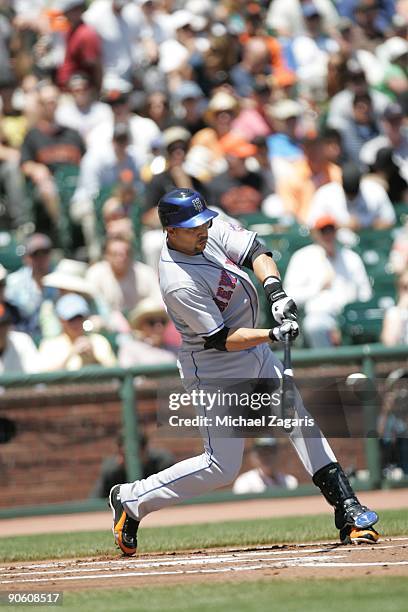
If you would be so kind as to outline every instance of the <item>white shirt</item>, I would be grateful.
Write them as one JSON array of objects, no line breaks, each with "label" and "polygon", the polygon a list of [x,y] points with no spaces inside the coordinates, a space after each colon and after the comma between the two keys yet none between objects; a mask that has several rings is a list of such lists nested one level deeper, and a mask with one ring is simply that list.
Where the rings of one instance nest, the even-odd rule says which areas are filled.
[{"label": "white shirt", "polygon": [[[354,95],[353,95],[352,91],[346,88],[338,93],[331,99],[327,119],[327,125],[330,127],[341,130],[348,121],[352,118],[353,110],[352,104]],[[384,94],[374,89],[370,89],[370,95],[372,100],[374,113],[377,119],[382,115],[386,107],[390,104],[390,99]]]},{"label": "white shirt", "polygon": [[297,488],[298,484],[298,480],[292,475],[279,473],[276,475],[276,479],[273,480],[267,476],[258,468],[255,468],[240,475],[234,482],[232,490],[234,494],[238,494],[261,493],[270,488],[281,487],[292,490]]},{"label": "white shirt", "polygon": [[292,297],[298,305],[304,306],[307,314],[320,312],[335,315],[341,312],[346,304],[356,301],[366,301],[371,298],[372,290],[364,265],[359,255],[348,248],[337,246],[334,258],[329,258],[321,245],[313,244],[302,248],[295,252],[290,259],[284,282],[285,292]]},{"label": "white shirt", "polygon": [[131,80],[134,63],[133,56],[133,45],[137,42],[138,36],[138,30],[137,23],[128,18],[128,14],[123,9],[119,15],[113,13],[111,0],[94,0],[87,11],[83,15],[84,22],[93,27],[102,39],[102,46],[104,77],[109,76],[117,76],[127,80]]},{"label": "white shirt", "polygon": [[408,182],[408,133],[403,133],[403,136],[398,147],[393,147],[389,138],[385,135],[380,135],[364,144],[361,149],[360,154],[360,161],[365,164],[370,165],[374,164],[378,153],[383,148],[393,148],[393,162],[399,167],[401,176]]},{"label": "white shirt", "polygon": [[101,102],[94,102],[85,110],[80,109],[75,103],[73,99],[68,98],[59,105],[56,112],[56,120],[58,124],[75,130],[79,132],[85,141],[88,147],[90,143],[90,133],[101,124],[111,121],[112,113],[111,109],[109,105]]},{"label": "white shirt", "polygon": [[39,353],[33,341],[29,335],[22,332],[12,330],[8,332],[6,348],[0,357],[0,373],[33,373],[38,371]]},{"label": "white shirt", "polygon": [[92,285],[95,296],[100,297],[109,308],[114,311],[129,311],[135,307],[140,300],[148,297],[160,299],[160,291],[158,281],[157,274],[153,273],[150,267],[140,262],[133,262],[129,269],[127,274],[123,278],[119,279],[114,275],[110,265],[107,261],[101,261],[96,263],[89,268],[85,279]]},{"label": "white shirt", "polygon": [[356,198],[351,201],[347,201],[343,188],[339,183],[330,183],[319,188],[313,197],[309,213],[308,222],[310,226],[314,225],[317,219],[323,216],[332,216],[337,222],[339,226],[347,226],[352,216],[356,217],[362,227],[372,227],[375,222],[380,221],[393,225],[396,220],[394,209],[386,191],[382,185],[374,179],[367,177],[362,179],[360,186],[360,190]]},{"label": "white shirt", "polygon": [[[266,19],[267,26],[279,32],[284,31],[291,37],[307,32],[302,11],[302,3],[298,0],[274,0],[270,3]],[[314,4],[323,18],[325,28],[336,25],[339,18],[336,10],[330,0],[314,0]]]},{"label": "white shirt", "polygon": [[112,186],[118,182],[121,172],[128,169],[132,171],[134,178],[134,184],[137,189],[139,186],[139,171],[140,165],[139,160],[132,147],[128,146],[126,151],[127,155],[123,161],[119,162],[112,145],[108,143],[106,146],[98,149],[93,148],[89,149],[81,161],[80,170],[77,186],[74,194],[72,198],[72,203],[80,203],[92,201],[103,188]]},{"label": "white shirt", "polygon": [[[131,114],[128,124],[132,142],[132,148],[136,153],[139,160],[140,164],[144,165],[148,160],[152,142],[160,136],[160,130],[154,121],[148,118],[145,118],[135,114]],[[113,118],[113,113],[110,118],[101,123],[89,134],[89,148],[93,148],[101,150],[112,140],[114,123]]]}]

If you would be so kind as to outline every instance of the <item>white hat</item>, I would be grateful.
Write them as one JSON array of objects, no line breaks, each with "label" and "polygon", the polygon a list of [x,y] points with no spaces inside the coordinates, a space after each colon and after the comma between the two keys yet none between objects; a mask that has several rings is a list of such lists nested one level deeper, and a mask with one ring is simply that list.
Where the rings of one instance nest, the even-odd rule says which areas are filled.
[{"label": "white hat", "polygon": [[159,65],[159,69],[166,74],[179,69],[188,61],[189,53],[186,47],[175,40],[170,39],[163,42],[160,46],[159,55],[160,53]]},{"label": "white hat", "polygon": [[93,298],[93,287],[85,278],[85,274],[87,270],[87,266],[84,262],[68,259],[62,259],[57,265],[54,271],[43,277],[42,282],[44,286],[84,294]]},{"label": "white hat", "polygon": [[175,31],[186,26],[187,25],[191,25],[194,15],[189,10],[181,9],[176,11],[170,15],[170,23],[172,27],[173,27]]},{"label": "white hat", "polygon": [[103,80],[103,84],[102,88],[104,92],[116,91],[122,94],[129,94],[132,90],[132,86],[129,82],[122,78],[114,74],[107,74]]},{"label": "white hat", "polygon": [[292,117],[299,117],[302,113],[302,107],[299,103],[289,99],[285,99],[279,101],[275,104],[270,107],[273,118],[280,120],[284,120],[288,119]]},{"label": "white hat", "polygon": [[385,42],[382,46],[382,55],[385,60],[392,63],[403,55],[408,54],[408,42],[400,37],[392,37]]},{"label": "white hat", "polygon": [[162,134],[165,147],[168,147],[172,144],[179,141],[185,142],[189,142],[191,138],[191,134],[188,130],[181,126],[173,126],[166,129]]},{"label": "white hat", "polygon": [[211,121],[215,113],[225,111],[229,111],[238,112],[239,108],[239,104],[237,99],[232,95],[225,91],[217,91],[214,95],[210,100],[205,115],[206,121]]},{"label": "white hat", "polygon": [[168,316],[164,304],[159,300],[152,298],[145,298],[139,302],[137,306],[130,312],[129,316],[129,320],[132,327],[137,329],[142,321],[146,318],[156,315],[162,316],[168,319]]}]

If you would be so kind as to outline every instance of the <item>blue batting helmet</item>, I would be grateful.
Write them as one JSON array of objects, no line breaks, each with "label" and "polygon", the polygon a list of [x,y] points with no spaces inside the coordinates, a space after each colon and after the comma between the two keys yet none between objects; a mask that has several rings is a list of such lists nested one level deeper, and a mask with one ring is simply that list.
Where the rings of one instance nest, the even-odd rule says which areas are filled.
[{"label": "blue batting helmet", "polygon": [[171,191],[164,195],[160,200],[158,204],[158,214],[163,227],[172,227],[193,228],[203,224],[216,217],[218,213],[212,210],[208,209],[206,201],[199,192],[186,188],[179,188]]}]

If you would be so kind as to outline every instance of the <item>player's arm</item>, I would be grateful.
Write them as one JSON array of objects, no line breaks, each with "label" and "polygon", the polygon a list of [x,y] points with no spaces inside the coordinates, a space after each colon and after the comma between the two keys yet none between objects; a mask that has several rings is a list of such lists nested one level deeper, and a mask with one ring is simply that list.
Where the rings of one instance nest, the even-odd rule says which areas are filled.
[{"label": "player's arm", "polygon": [[230,352],[239,351],[252,348],[267,342],[272,342],[283,341],[288,334],[294,339],[298,334],[298,324],[294,321],[287,321],[282,324],[272,329],[264,329],[242,328],[231,329],[225,326],[215,334],[208,336],[205,340],[204,348]]},{"label": "player's arm", "polygon": [[255,238],[242,265],[253,270],[257,278],[262,284],[275,321],[279,325],[286,320],[297,321],[297,306],[293,299],[287,296],[283,288],[279,272],[270,252]]}]

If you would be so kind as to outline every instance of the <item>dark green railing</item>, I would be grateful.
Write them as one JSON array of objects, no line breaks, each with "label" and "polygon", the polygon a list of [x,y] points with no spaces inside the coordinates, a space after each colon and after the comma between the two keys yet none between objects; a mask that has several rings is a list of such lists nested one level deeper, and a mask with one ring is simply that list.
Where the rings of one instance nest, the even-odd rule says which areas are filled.
[{"label": "dark green railing", "polygon": [[[147,376],[153,378],[179,374],[175,365],[161,365],[129,368],[103,368],[99,366],[89,366],[78,371],[63,371],[22,375],[8,374],[0,376],[0,388],[29,387],[41,384],[60,384],[108,381],[117,380],[120,385],[120,395],[122,403],[122,414],[124,437],[124,444],[129,481],[136,480],[140,475],[140,465],[138,449],[137,422],[137,388],[134,384],[134,377],[139,376]],[[380,344],[331,348],[322,350],[314,349],[293,350],[293,368],[326,365],[353,364],[370,379],[374,377],[376,361],[402,360],[408,358],[408,346],[387,348]],[[105,508],[107,504],[98,500],[85,500],[85,501],[37,506],[0,509],[0,518],[5,518],[28,515],[87,511]],[[360,483],[359,489],[371,489],[386,485],[382,480],[378,439],[374,437],[365,439],[365,449],[367,465],[371,477],[367,483]],[[306,485],[293,492],[279,489],[254,497],[278,497],[311,493],[316,492],[314,487]],[[247,496],[233,496],[230,492],[222,491],[208,496],[197,498],[199,502],[213,502],[247,498]],[[366,431],[375,430],[377,417],[372,406],[366,406]]]}]

